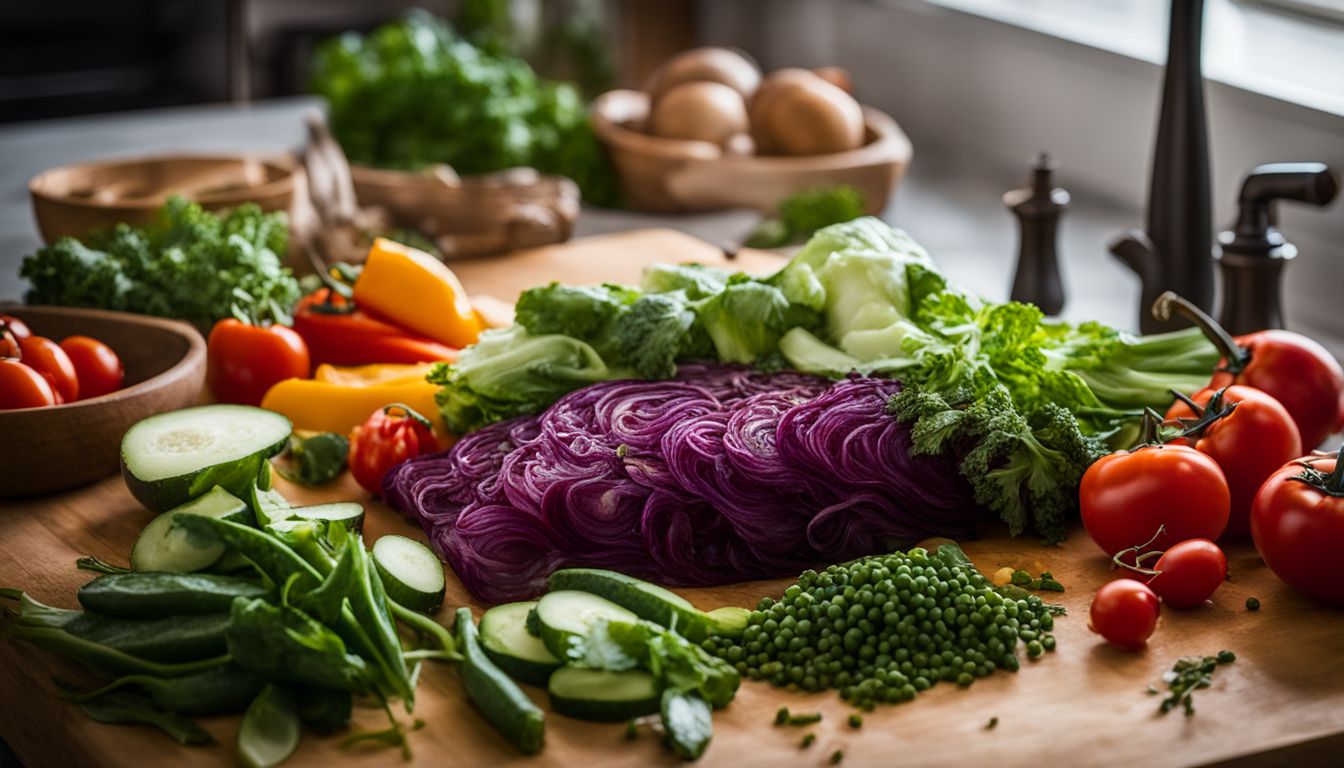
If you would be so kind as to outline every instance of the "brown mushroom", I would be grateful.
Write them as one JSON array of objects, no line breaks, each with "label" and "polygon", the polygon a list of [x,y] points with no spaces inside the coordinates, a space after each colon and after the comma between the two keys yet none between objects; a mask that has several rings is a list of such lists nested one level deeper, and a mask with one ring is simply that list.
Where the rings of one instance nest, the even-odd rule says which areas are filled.
[{"label": "brown mushroom", "polygon": [[685,83],[706,81],[720,83],[734,89],[744,100],[753,94],[760,82],[761,76],[756,64],[740,52],[732,49],[715,47],[706,47],[686,51],[666,61],[655,71],[646,84],[645,90],[649,95],[651,104],[656,104],[664,95],[677,86]]},{"label": "brown mushroom", "polygon": [[660,137],[687,140],[700,140],[724,147],[734,135],[746,133],[748,122],[746,108],[741,96],[733,88],[717,82],[688,82],[670,89],[654,105],[649,121],[650,133]]}]

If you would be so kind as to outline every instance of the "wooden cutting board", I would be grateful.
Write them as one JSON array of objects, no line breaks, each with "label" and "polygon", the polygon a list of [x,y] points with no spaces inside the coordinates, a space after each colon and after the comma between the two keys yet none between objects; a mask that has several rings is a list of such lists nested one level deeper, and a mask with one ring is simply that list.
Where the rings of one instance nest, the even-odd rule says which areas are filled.
[{"label": "wooden cutting board", "polygon": [[[1232,577],[1210,604],[1190,612],[1167,611],[1147,651],[1131,654],[1108,647],[1086,629],[1087,606],[1095,589],[1111,577],[1106,559],[1078,529],[1062,547],[1048,547],[1031,538],[1008,539],[991,526],[965,548],[982,571],[1007,566],[1053,571],[1069,590],[1059,597],[1070,613],[1056,622],[1058,650],[1012,674],[998,672],[964,690],[942,683],[909,704],[886,706],[865,715],[861,730],[844,724],[850,710],[834,693],[794,694],[747,680],[734,703],[714,716],[714,739],[700,766],[825,766],[834,750],[844,750],[844,766],[947,765],[1337,765],[1344,743],[1344,614],[1308,602],[1277,581],[1246,543],[1228,547]],[[28,646],[3,640],[0,644],[0,734],[28,767],[105,765],[150,768],[158,766],[232,765],[238,717],[208,719],[203,723],[220,744],[189,749],[146,727],[99,725],[55,696],[51,676],[76,674],[72,668]],[[91,575],[74,569],[75,558],[91,554],[123,564],[136,534],[152,518],[114,478],[59,496],[0,504],[0,586],[21,586],[43,602],[75,608],[74,592]],[[623,726],[586,723],[547,713],[546,749],[537,757],[522,757],[488,726],[464,696],[452,666],[430,665],[422,673],[414,716],[426,724],[411,737],[415,765],[673,766],[678,762],[647,732],[634,742],[623,740]],[[657,261],[724,262],[717,248],[671,230],[650,230],[596,238],[454,267],[469,290],[512,301],[520,289],[558,279],[568,282],[635,281],[642,266]],[[1197,715],[1157,717],[1158,697],[1144,693],[1179,656],[1212,654],[1224,648],[1237,652],[1238,662],[1218,669],[1212,687],[1196,694]],[[348,477],[319,492],[280,483],[281,490],[302,503],[359,498],[369,505],[367,540],[392,532],[423,538],[413,526],[363,492]],[[338,739],[307,734],[289,766],[396,765],[400,759],[388,748],[340,748]],[[700,608],[753,604],[764,595],[777,596],[791,579],[681,591]],[[774,727],[774,713],[780,707],[824,713],[822,722],[810,728]],[[448,570],[447,606],[481,609]],[[735,263],[748,270],[768,270],[780,262],[770,254],[743,252]],[[380,710],[357,710],[354,728],[382,728]],[[1244,610],[1244,600],[1254,594],[1263,604],[1258,613]],[[807,731],[818,737],[806,751],[798,743]],[[544,692],[528,689],[544,708]]]}]

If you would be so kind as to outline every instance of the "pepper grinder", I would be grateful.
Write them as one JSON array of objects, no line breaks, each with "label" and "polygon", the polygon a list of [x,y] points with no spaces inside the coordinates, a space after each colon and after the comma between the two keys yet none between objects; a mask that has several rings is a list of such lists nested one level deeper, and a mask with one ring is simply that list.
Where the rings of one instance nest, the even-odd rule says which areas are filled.
[{"label": "pepper grinder", "polygon": [[1279,200],[1292,200],[1319,206],[1328,205],[1338,192],[1339,182],[1327,166],[1320,163],[1279,163],[1262,165],[1252,169],[1243,182],[1238,199],[1239,215],[1233,229],[1221,232],[1213,252],[1222,276],[1222,303],[1218,321],[1230,333],[1236,335],[1283,327],[1280,284],[1284,265],[1297,254],[1296,248],[1284,238],[1275,225],[1273,205]]},{"label": "pepper grinder", "polygon": [[1070,195],[1064,188],[1052,187],[1051,177],[1055,167],[1049,155],[1042,152],[1033,167],[1029,186],[1008,191],[1003,196],[1004,203],[1017,217],[1020,227],[1020,245],[1015,275],[1010,294],[1010,300],[1035,304],[1048,315],[1057,315],[1066,303],[1057,257],[1057,233],[1060,214],[1069,207]]}]

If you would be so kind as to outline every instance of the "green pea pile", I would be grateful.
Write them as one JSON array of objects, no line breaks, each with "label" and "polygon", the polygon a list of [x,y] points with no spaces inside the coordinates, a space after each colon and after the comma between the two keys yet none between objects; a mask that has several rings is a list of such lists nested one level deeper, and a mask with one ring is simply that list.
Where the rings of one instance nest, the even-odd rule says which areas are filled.
[{"label": "green pea pile", "polygon": [[955,545],[945,545],[932,554],[921,548],[831,566],[819,573],[809,569],[778,599],[762,598],[740,638],[712,637],[704,643],[707,649],[734,665],[741,674],[793,690],[816,691],[838,688],[843,699],[868,711],[877,703],[908,701],[940,680],[966,686],[998,669],[1018,670],[1017,644],[1023,643],[1030,659],[1054,650],[1053,609],[1035,595],[1019,599],[1002,596]]}]

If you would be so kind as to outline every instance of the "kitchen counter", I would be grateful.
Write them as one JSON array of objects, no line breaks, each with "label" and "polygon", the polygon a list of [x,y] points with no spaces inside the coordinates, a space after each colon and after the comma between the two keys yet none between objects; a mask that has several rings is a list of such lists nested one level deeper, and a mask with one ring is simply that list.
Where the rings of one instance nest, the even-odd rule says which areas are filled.
[{"label": "kitchen counter", "polygon": [[[19,299],[26,287],[17,274],[21,259],[41,245],[27,191],[27,180],[42,170],[67,163],[174,151],[197,152],[235,151],[273,153],[293,151],[304,144],[303,112],[319,105],[316,99],[294,98],[243,106],[215,105],[94,116],[0,126],[0,299]],[[1016,224],[999,199],[1002,192],[1025,181],[1027,161],[1024,157],[1022,178],[976,178],[946,173],[938,159],[921,156],[917,146],[914,163],[884,217],[911,232],[955,282],[995,300],[1007,298],[1017,246]],[[1075,207],[1065,214],[1061,227],[1062,268],[1069,300],[1062,315],[1070,319],[1092,319],[1127,328],[1135,328],[1138,281],[1105,252],[1105,243],[1120,230],[1141,220],[1138,212],[1091,205],[1075,193]],[[578,220],[576,237],[646,227],[666,227],[682,230],[715,243],[738,241],[758,218],[746,211],[686,216],[664,216],[588,208]],[[1059,183],[1069,185],[1066,168]]]}]

